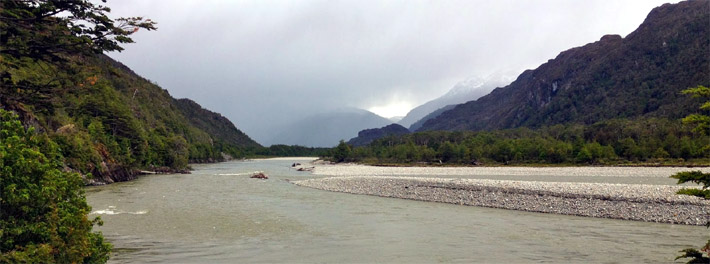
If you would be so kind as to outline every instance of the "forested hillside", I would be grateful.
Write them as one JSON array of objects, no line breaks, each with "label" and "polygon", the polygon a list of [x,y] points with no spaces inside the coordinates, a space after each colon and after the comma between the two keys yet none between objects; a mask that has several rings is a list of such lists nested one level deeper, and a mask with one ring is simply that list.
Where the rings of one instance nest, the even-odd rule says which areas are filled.
[{"label": "forested hillside", "polygon": [[357,137],[350,139],[347,143],[354,146],[362,146],[367,145],[376,140],[386,136],[395,135],[393,136],[409,134],[409,130],[406,128],[398,124],[391,124],[386,126],[379,128],[366,129],[359,132]]},{"label": "forested hillside", "polygon": [[605,35],[599,41],[565,51],[536,69],[526,71],[508,86],[500,88],[477,100],[460,105],[426,122],[419,131],[440,130],[488,130],[521,127],[537,127],[568,123],[589,124],[615,118],[649,118],[656,117],[678,119],[695,111],[701,100],[684,97],[680,92],[686,88],[710,84],[710,6],[707,1],[685,1],[677,4],[667,4],[653,9],[639,28],[624,38],[617,35]]},{"label": "forested hillside", "polygon": [[[189,161],[217,161],[229,157],[243,157],[245,150],[260,146],[236,128],[230,121],[218,114],[209,111],[190,101],[173,99],[167,91],[136,74],[125,66],[102,54],[102,51],[121,50],[119,43],[130,42],[125,36],[140,29],[155,29],[151,20],[126,20],[115,24],[104,23],[98,16],[96,28],[88,28],[71,20],[59,20],[51,16],[51,11],[14,4],[5,7],[1,29],[3,42],[0,63],[0,107],[17,113],[25,126],[32,126],[58,144],[66,168],[79,172],[99,182],[112,182],[132,179],[138,170],[150,169],[173,170],[185,170]],[[91,7],[83,3],[65,6],[58,2],[49,7],[57,9]],[[94,42],[89,42],[88,34],[96,34]],[[79,32],[75,36],[67,32]],[[112,35],[117,35],[112,39],[105,39]]]},{"label": "forested hillside", "polygon": [[421,163],[434,164],[492,165],[499,164],[584,164],[613,165],[623,164],[670,165],[698,165],[707,164],[707,160],[710,156],[710,136],[692,131],[692,127],[683,125],[680,120],[673,120],[652,118],[641,120],[616,119],[599,122],[592,125],[557,125],[535,129],[523,128],[489,131],[432,131],[420,132],[404,135],[392,135],[376,140],[367,146],[356,147],[344,155],[343,161],[351,161],[384,164],[390,163],[403,164]]}]

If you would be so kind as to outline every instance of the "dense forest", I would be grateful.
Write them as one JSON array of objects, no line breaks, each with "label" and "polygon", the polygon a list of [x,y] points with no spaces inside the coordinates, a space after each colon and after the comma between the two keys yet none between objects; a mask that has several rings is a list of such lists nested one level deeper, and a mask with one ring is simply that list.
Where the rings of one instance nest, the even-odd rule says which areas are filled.
[{"label": "dense forest", "polygon": [[489,131],[429,131],[403,135],[391,135],[377,140],[366,146],[352,148],[343,142],[333,151],[333,159],[340,161],[346,161],[385,164],[391,163],[404,164],[424,163],[430,164],[483,165],[508,164],[596,164],[600,165],[615,164],[706,164],[710,155],[710,136],[696,132],[689,126],[682,124],[681,120],[650,118],[640,120],[618,119],[603,121],[590,125],[571,124],[550,126],[537,129],[523,128]]},{"label": "dense forest", "polygon": [[278,144],[267,147],[253,149],[253,152],[248,153],[250,156],[259,157],[316,157],[327,156],[331,154],[332,148],[307,147],[296,145],[289,145]]}]

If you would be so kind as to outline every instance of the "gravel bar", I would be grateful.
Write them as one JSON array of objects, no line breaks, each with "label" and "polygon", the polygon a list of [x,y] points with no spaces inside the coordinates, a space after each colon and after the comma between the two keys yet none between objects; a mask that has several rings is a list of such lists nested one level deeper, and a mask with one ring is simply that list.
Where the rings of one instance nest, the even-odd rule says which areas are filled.
[{"label": "gravel bar", "polygon": [[439,178],[390,176],[343,176],[337,177],[292,181],[296,185],[329,191],[426,201],[546,213],[664,223],[695,225],[703,225],[710,221],[710,202],[696,197],[674,194],[681,187],[658,185],[562,182],[519,181],[480,179]]},{"label": "gravel bar", "polygon": [[710,167],[689,168],[685,167],[597,167],[593,166],[575,167],[510,167],[506,166],[494,167],[390,167],[374,166],[355,164],[336,164],[338,165],[317,166],[313,173],[314,175],[335,176],[422,176],[437,177],[466,176],[517,176],[540,175],[575,177],[650,177],[667,178],[671,175],[681,171],[694,171],[699,170],[710,174]]}]

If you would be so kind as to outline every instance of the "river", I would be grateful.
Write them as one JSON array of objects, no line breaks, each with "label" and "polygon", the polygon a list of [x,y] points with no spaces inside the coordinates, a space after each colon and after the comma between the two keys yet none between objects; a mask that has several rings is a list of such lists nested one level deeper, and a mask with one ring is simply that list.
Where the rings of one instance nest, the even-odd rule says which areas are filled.
[{"label": "river", "polygon": [[[115,246],[109,263],[249,263],[296,262],[341,263],[364,262],[392,263],[477,262],[566,262],[588,263],[593,262],[671,262],[681,248],[702,246],[709,238],[706,227],[663,224],[534,213],[329,192],[296,186],[286,181],[322,177],[290,169],[293,162],[307,163],[306,159],[270,159],[195,165],[192,174],[177,174],[145,176],[133,181],[86,188],[87,200],[93,208],[92,216],[101,216],[105,224],[97,229]],[[269,180],[249,179],[253,171],[263,171],[269,176]],[[489,178],[507,178],[499,174]]]}]

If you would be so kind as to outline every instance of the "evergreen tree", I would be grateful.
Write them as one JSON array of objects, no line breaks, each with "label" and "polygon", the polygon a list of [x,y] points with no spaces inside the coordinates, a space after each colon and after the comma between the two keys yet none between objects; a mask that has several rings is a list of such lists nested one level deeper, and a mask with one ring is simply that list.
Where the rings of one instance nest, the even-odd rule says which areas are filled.
[{"label": "evergreen tree", "polygon": [[[66,70],[72,66],[68,61],[74,56],[94,53],[99,54],[105,51],[122,51],[121,44],[134,42],[129,36],[142,28],[148,30],[156,30],[154,21],[140,17],[120,18],[113,20],[108,17],[109,7],[94,4],[95,1],[85,0],[29,0],[13,1],[0,1],[0,79],[0,104],[13,106],[19,103],[48,104],[52,96],[76,83],[72,78],[74,74],[67,74],[56,69],[61,68]],[[31,75],[26,69],[41,68],[48,73],[42,76]]]},{"label": "evergreen tree", "polygon": [[336,162],[342,162],[349,158],[351,155],[352,151],[349,145],[342,140],[341,139],[339,143],[336,147],[333,152],[333,157]]}]

